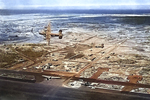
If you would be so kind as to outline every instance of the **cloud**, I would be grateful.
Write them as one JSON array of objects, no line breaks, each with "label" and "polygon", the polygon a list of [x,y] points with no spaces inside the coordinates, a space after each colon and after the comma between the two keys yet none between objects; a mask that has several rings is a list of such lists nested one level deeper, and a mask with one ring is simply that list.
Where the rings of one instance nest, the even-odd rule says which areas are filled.
[{"label": "cloud", "polygon": [[1,1],[3,0],[0,0],[0,9],[4,9],[5,8],[5,4]]},{"label": "cloud", "polygon": [[117,8],[118,5],[120,9],[121,5],[128,6],[131,8],[138,8],[139,5],[150,5],[150,1],[148,0],[0,0],[0,8],[5,8],[10,9],[15,8],[13,9],[18,8],[46,8],[50,7],[55,8],[64,8],[62,7],[67,8],[68,6],[68,9],[74,7],[72,6],[76,6],[75,9],[77,9],[77,7],[84,8],[84,7],[87,8],[91,9],[92,8],[99,8],[103,7],[104,8],[109,8],[106,6],[112,7],[110,6]]}]

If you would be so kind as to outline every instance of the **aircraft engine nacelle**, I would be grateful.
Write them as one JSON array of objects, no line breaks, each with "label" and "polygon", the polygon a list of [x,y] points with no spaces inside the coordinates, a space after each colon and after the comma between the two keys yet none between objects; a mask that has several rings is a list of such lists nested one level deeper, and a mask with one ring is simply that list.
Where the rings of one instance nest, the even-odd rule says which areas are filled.
[{"label": "aircraft engine nacelle", "polygon": [[61,38],[63,37],[62,30],[59,30],[59,39],[63,39]]}]

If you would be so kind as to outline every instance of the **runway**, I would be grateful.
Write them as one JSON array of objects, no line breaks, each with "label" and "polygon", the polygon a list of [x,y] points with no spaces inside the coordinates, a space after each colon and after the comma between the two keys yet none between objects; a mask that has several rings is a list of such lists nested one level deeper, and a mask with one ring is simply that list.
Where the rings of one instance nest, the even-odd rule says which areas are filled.
[{"label": "runway", "polygon": [[63,81],[64,80],[58,79],[53,79],[49,81],[46,81],[46,80],[40,83],[31,83],[14,81],[2,80],[0,80],[0,100],[135,100],[149,100],[150,96],[149,94],[148,94],[128,93],[116,91],[111,90],[97,89],[91,89],[87,87],[83,86],[82,87],[77,89],[62,87],[61,85]]}]

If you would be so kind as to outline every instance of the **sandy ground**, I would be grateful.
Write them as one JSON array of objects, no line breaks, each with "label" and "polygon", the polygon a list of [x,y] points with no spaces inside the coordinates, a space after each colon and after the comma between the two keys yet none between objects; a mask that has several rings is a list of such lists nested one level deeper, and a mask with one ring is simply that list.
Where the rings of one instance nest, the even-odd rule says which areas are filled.
[{"label": "sandy ground", "polygon": [[[27,71],[40,72],[43,70],[51,70],[58,71],[73,72],[77,73],[81,77],[90,78],[95,73],[96,73],[99,68],[107,68],[110,70],[108,70],[98,74],[100,74],[98,78],[99,79],[118,81],[120,81],[125,82],[130,81],[126,78],[130,75],[140,75],[144,78],[138,83],[146,84],[150,84],[150,71],[149,73],[150,65],[150,58],[147,56],[143,55],[143,52],[138,52],[134,49],[129,46],[131,45],[128,45],[128,39],[124,39],[108,40],[105,38],[101,37],[96,34],[86,33],[80,33],[66,32],[63,37],[63,39],[58,39],[58,37],[52,37],[51,39],[50,46],[47,46],[47,45],[46,41],[44,41],[39,44],[24,44],[22,43],[5,45],[1,45],[0,49],[1,61],[0,67],[3,69],[16,70]],[[123,87],[121,86],[92,83],[91,82],[90,88],[97,88],[114,89],[120,91]],[[77,81],[68,81],[67,86],[69,87],[76,88],[80,87],[83,82]],[[139,89],[133,89],[132,92],[145,93],[149,93],[150,89],[137,88]],[[85,68],[88,64],[92,64],[90,67]],[[104,47],[102,47],[102,44],[104,44]]]}]

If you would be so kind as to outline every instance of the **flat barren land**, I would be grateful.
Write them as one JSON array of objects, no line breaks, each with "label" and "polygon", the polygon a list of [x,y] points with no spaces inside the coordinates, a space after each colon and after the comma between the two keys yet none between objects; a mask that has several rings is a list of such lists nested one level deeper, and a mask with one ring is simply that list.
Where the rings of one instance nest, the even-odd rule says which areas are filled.
[{"label": "flat barren land", "polygon": [[[64,81],[55,81],[55,85],[59,85],[59,87],[76,88],[82,89],[83,85],[90,89],[95,89],[96,92],[99,89],[104,89],[111,90],[132,92],[150,94],[150,89],[147,87],[141,87],[125,86],[120,83],[113,83],[113,81],[128,83],[143,84],[150,85],[150,58],[143,54],[130,47],[127,43],[128,39],[118,39],[111,41],[108,40],[95,34],[87,33],[88,34],[77,33],[73,33],[69,32],[63,35],[63,39],[58,39],[58,37],[52,37],[49,47],[46,42],[41,43],[37,44],[31,44],[27,43],[25,44],[21,43],[15,44],[6,44],[0,45],[0,70],[1,68],[0,74],[1,78],[10,78],[14,79],[16,78],[22,80],[29,80],[42,81],[34,76],[37,76],[33,74],[24,73],[6,72],[4,71],[9,70],[19,72],[25,72],[42,74],[43,80],[42,84],[52,84],[56,79]],[[88,79],[94,79],[93,83],[92,81],[88,82]],[[94,80],[103,80],[103,82],[97,82]],[[84,79],[87,79],[85,82]],[[110,81],[110,83],[106,83]]]}]

